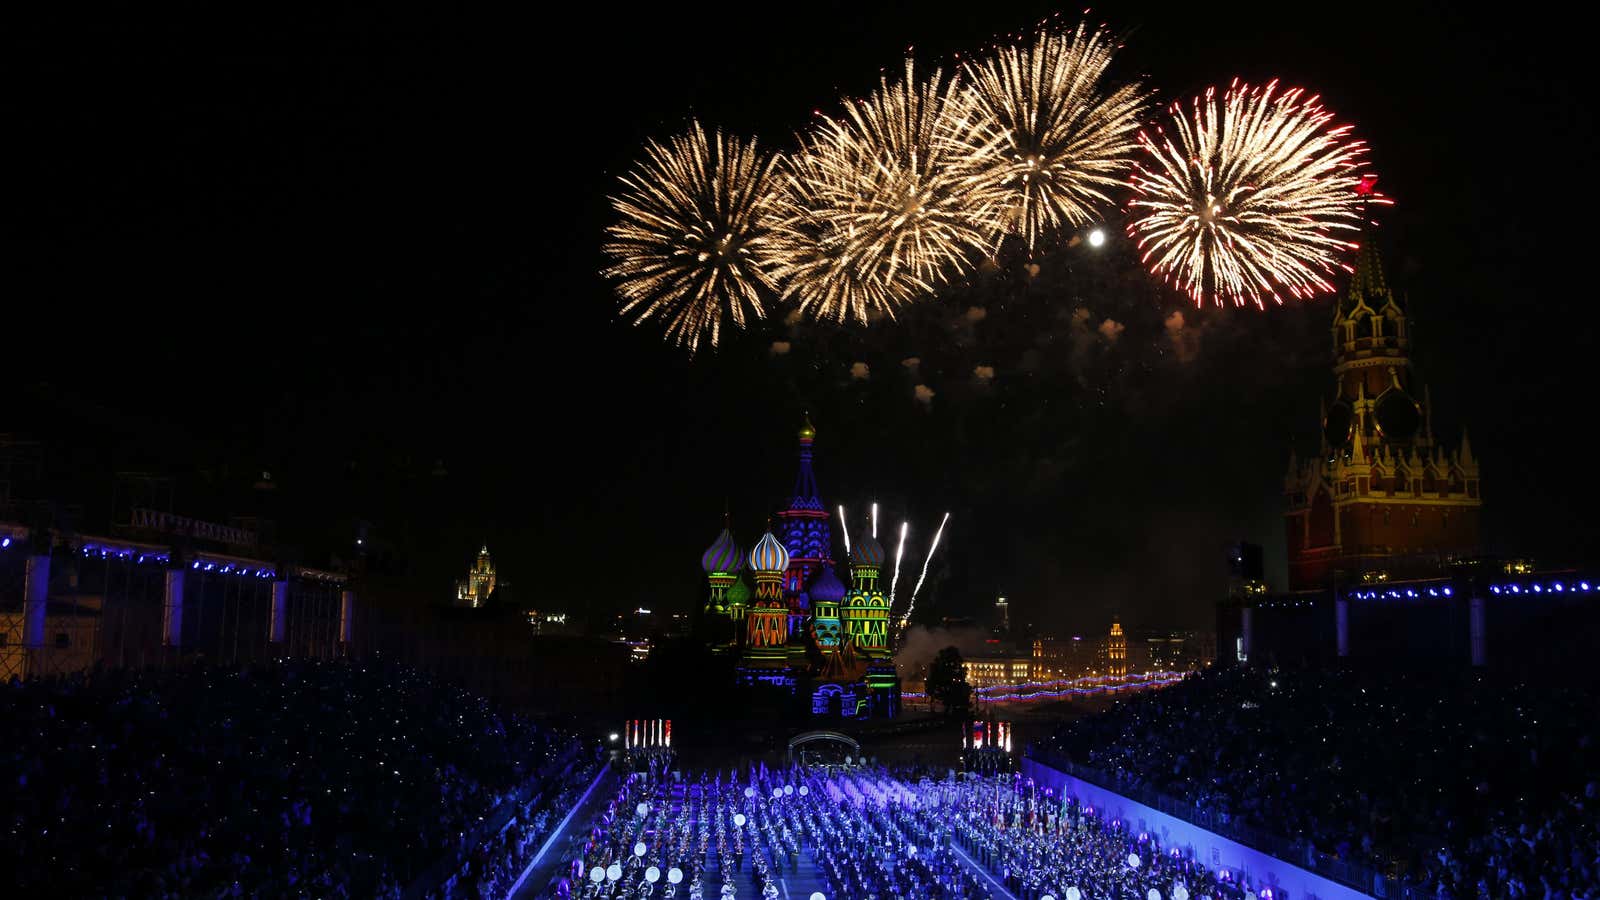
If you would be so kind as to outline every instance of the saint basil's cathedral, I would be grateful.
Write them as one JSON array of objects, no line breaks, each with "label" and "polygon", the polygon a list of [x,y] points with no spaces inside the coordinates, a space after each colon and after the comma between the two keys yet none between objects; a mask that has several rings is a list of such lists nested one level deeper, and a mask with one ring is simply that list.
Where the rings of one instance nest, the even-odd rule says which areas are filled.
[{"label": "saint basil's cathedral", "polygon": [[726,526],[701,557],[710,592],[704,611],[708,622],[727,622],[734,637],[720,649],[738,656],[737,674],[742,684],[772,686],[808,700],[811,713],[849,718],[892,717],[898,712],[900,689],[889,646],[889,601],[878,584],[886,553],[877,539],[866,535],[849,549],[848,588],[833,559],[829,512],[820,498],[813,469],[814,429],[808,419],[799,433],[799,466],[794,492],[786,508],[778,513],[776,534],[770,527],[746,554]]}]

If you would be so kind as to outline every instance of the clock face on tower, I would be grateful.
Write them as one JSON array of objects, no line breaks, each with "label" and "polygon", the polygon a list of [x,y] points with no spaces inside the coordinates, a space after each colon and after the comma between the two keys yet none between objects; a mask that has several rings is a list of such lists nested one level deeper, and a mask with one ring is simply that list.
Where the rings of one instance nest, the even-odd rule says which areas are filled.
[{"label": "clock face on tower", "polygon": [[1416,402],[1402,390],[1397,387],[1392,387],[1379,396],[1374,406],[1374,414],[1378,428],[1385,440],[1400,441],[1410,439],[1416,432],[1421,423],[1421,414]]}]

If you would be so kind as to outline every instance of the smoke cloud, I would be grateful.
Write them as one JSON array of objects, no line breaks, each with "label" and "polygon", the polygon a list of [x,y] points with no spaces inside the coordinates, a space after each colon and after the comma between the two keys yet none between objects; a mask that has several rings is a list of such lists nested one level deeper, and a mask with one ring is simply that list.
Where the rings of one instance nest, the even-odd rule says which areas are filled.
[{"label": "smoke cloud", "polygon": [[1079,306],[1071,314],[1067,335],[1070,349],[1068,355],[1069,363],[1074,372],[1081,376],[1084,367],[1087,362],[1089,352],[1095,343],[1095,333],[1090,323],[1092,315],[1088,309]]},{"label": "smoke cloud", "polygon": [[916,401],[930,407],[935,394],[935,392],[925,384],[917,384],[914,388],[914,397]]},{"label": "smoke cloud", "polygon": [[787,355],[790,351],[793,345],[788,341],[783,341],[773,341],[770,347],[770,351],[772,355]]},{"label": "smoke cloud", "polygon": [[987,383],[993,380],[995,376],[995,371],[994,367],[986,365],[979,365],[974,368],[974,376],[979,382]]},{"label": "smoke cloud", "polygon": [[867,363],[863,361],[858,361],[853,363],[850,370],[851,377],[855,380],[867,380],[870,376],[870,370]]},{"label": "smoke cloud", "polygon": [[899,650],[895,653],[895,664],[901,675],[908,679],[919,680],[925,677],[926,670],[939,651],[947,647],[955,646],[965,659],[983,652],[987,633],[977,625],[967,625],[952,627],[914,625],[904,632]]},{"label": "smoke cloud", "polygon": [[1201,329],[1187,326],[1183,312],[1179,309],[1163,320],[1166,333],[1177,359],[1181,363],[1188,363],[1198,354],[1201,335]]}]

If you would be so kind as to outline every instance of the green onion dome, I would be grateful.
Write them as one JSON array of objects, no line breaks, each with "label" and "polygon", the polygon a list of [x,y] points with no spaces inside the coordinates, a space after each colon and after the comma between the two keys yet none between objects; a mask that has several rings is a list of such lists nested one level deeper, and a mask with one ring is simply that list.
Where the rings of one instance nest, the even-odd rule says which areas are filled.
[{"label": "green onion dome", "polygon": [[752,593],[751,589],[745,578],[737,577],[727,591],[724,597],[725,605],[729,607],[738,606],[749,606]]}]

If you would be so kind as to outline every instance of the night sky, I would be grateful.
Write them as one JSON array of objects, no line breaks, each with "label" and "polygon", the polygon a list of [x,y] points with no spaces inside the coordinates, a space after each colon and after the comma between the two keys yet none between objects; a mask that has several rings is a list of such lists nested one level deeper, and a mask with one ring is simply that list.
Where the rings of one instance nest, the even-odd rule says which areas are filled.
[{"label": "night sky", "polygon": [[[806,409],[818,427],[818,477],[826,502],[850,505],[859,531],[869,500],[880,501],[885,532],[909,516],[915,562],[943,511],[954,513],[918,617],[971,614],[1006,592],[1015,618],[1053,629],[1101,629],[1113,610],[1135,625],[1203,626],[1223,585],[1226,542],[1261,541],[1282,586],[1281,485],[1290,446],[1315,451],[1319,393],[1331,385],[1328,300],[1272,311],[1195,309],[1142,274],[1126,243],[1053,249],[1032,261],[1008,253],[898,322],[848,330],[772,320],[693,361],[617,317],[599,249],[610,189],[647,137],[673,134],[690,114],[780,147],[842,93],[862,94],[911,47],[921,65],[942,64],[1061,9],[1034,3],[744,5],[581,5],[501,17],[428,12],[339,13],[114,14],[55,24],[24,43],[22,207],[12,239],[23,287],[8,296],[1,429],[46,439],[63,493],[103,496],[109,470],[151,468],[191,474],[227,498],[268,468],[279,486],[272,511],[285,530],[340,545],[365,521],[419,597],[444,598],[480,543],[488,543],[519,602],[597,612],[636,604],[686,611],[704,592],[696,560],[729,510],[746,547],[792,486],[794,434]],[[1128,35],[1117,74],[1146,77],[1167,100],[1238,76],[1312,87],[1371,144],[1381,188],[1399,203],[1380,217],[1390,280],[1410,298],[1418,373],[1432,387],[1436,430],[1454,443],[1465,424],[1483,466],[1487,549],[1557,562],[1583,558],[1598,542],[1587,426],[1593,412],[1593,120],[1576,28],[1525,4],[1479,20],[1459,11],[1319,4],[1115,5],[1091,13]],[[191,488],[195,514],[238,512],[212,506]]]}]

